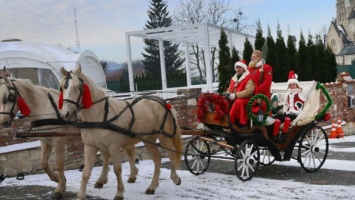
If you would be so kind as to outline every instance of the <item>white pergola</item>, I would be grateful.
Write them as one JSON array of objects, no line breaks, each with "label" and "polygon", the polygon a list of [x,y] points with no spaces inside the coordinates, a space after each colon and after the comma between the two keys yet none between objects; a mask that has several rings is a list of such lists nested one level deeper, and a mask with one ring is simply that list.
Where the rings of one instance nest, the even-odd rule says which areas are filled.
[{"label": "white pergola", "polygon": [[[207,23],[202,24],[197,24],[181,26],[152,29],[126,32],[126,44],[128,64],[130,91],[134,91],[134,84],[132,63],[131,44],[130,37],[139,37],[149,39],[154,39],[159,41],[160,62],[161,66],[162,90],[167,89],[166,71],[164,50],[163,41],[170,41],[185,44],[185,59],[186,67],[187,85],[191,87],[191,81],[189,59],[188,49],[189,45],[197,44],[198,45],[204,45],[205,49],[205,60],[211,61],[211,56],[210,51],[211,47],[218,47],[218,42],[220,38],[220,32],[222,27]],[[249,35],[227,28],[223,28],[228,38],[228,43],[231,50],[234,45],[240,52],[243,48],[245,39],[247,37],[253,45],[256,37]],[[207,90],[211,92],[213,91],[212,80],[212,71],[210,62],[206,62],[206,76]]]}]

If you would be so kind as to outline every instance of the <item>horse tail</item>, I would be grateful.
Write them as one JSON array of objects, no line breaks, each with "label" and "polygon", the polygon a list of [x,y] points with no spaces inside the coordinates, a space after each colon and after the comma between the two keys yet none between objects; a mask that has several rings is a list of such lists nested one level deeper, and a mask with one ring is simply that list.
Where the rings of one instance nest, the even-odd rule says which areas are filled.
[{"label": "horse tail", "polygon": [[180,166],[181,164],[181,160],[183,148],[182,138],[181,133],[181,129],[178,123],[177,118],[177,113],[175,109],[173,108],[171,108],[172,117],[175,125],[176,129],[175,128],[176,133],[172,139],[173,139],[173,145],[175,149],[176,153],[175,154],[175,160],[176,166]]}]

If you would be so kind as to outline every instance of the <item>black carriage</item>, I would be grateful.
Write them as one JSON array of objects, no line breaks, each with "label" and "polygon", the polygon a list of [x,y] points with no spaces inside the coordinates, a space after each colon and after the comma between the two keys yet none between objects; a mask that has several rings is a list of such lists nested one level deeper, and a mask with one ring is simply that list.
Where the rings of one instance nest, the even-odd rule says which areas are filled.
[{"label": "black carriage", "polygon": [[[287,132],[283,141],[275,140],[272,135],[273,125],[266,125],[265,123],[271,109],[271,104],[265,96],[260,94],[253,97],[248,104],[248,112],[251,125],[246,129],[239,128],[235,125],[230,123],[228,114],[217,117],[214,108],[203,111],[203,116],[201,120],[205,127],[203,130],[183,130],[184,134],[195,135],[188,143],[185,149],[184,160],[190,172],[196,175],[200,175],[208,169],[211,158],[234,159],[236,175],[240,180],[245,181],[252,179],[260,165],[271,165],[275,160],[280,161],[289,161],[292,159],[296,159],[303,169],[308,172],[314,172],[320,169],[326,160],[329,146],[327,134],[318,124],[329,119],[329,115],[325,113],[333,103],[324,86],[318,83],[315,91],[311,94],[309,99],[305,102],[304,109],[292,123],[292,125]],[[251,104],[261,100],[265,101],[267,105],[267,112],[260,116],[253,115],[251,111]],[[321,90],[328,101],[324,108],[320,108],[319,97]],[[211,105],[217,108],[218,105]],[[216,95],[214,94],[204,94],[207,95]]]}]

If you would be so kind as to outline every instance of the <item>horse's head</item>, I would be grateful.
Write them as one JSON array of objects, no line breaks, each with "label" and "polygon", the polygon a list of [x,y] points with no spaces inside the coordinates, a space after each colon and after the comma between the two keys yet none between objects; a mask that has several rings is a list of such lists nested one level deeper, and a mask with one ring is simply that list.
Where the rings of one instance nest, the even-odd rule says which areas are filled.
[{"label": "horse's head", "polygon": [[58,105],[61,110],[61,114],[64,120],[73,121],[77,120],[77,113],[83,108],[87,108],[91,106],[91,96],[88,87],[84,82],[82,78],[82,71],[80,63],[75,70],[69,72],[62,67],[61,70],[62,79],[60,85],[61,94],[60,95]]},{"label": "horse's head", "polygon": [[0,125],[4,127],[10,127],[13,119],[18,111],[19,111],[19,108],[17,103],[18,95],[12,85],[11,78],[4,76],[0,81]]}]

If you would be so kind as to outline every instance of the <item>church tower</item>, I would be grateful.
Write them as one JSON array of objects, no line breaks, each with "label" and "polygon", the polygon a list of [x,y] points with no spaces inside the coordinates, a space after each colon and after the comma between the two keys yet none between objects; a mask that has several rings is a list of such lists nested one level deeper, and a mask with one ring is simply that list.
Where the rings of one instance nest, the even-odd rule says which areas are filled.
[{"label": "church tower", "polygon": [[331,21],[330,25],[326,39],[326,43],[332,50],[336,57],[337,65],[350,65],[355,63],[355,0],[336,0],[336,18]]},{"label": "church tower", "polygon": [[351,41],[355,41],[355,0],[337,0],[336,9],[336,24],[342,26],[346,32]]}]

